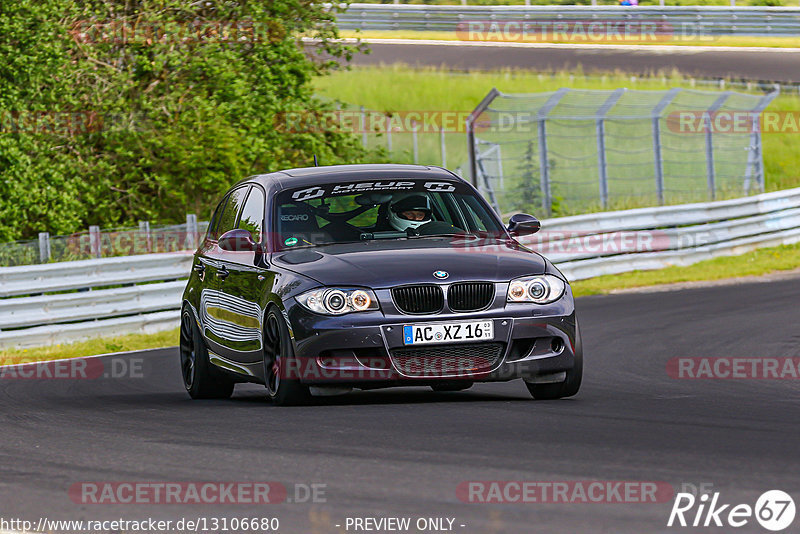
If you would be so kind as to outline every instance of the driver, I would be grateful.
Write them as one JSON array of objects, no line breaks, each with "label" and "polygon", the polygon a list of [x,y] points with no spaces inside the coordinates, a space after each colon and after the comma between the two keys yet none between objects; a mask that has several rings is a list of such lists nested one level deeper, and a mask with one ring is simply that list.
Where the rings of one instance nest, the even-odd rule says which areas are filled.
[{"label": "driver", "polygon": [[405,232],[410,228],[415,230],[427,223],[431,222],[431,211],[428,198],[423,195],[413,195],[404,197],[400,199],[392,201],[389,207],[388,214],[389,223],[394,229]]}]

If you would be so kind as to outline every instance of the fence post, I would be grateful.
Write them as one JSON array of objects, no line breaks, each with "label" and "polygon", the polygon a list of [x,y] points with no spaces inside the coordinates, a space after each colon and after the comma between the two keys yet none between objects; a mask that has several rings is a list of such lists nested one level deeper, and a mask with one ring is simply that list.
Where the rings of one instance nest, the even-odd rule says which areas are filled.
[{"label": "fence post", "polygon": [[152,249],[150,227],[149,221],[139,221],[139,229],[140,235],[144,237],[145,243],[145,250],[149,253]]},{"label": "fence post", "polygon": [[198,234],[199,234],[197,217],[196,214],[186,214],[186,246],[187,250],[194,250],[197,246]]},{"label": "fence post", "polygon": [[443,124],[440,128],[440,143],[441,153],[442,167],[447,168],[446,148],[445,137],[445,132]]},{"label": "fence post", "polygon": [[725,92],[717,99],[705,113],[705,119],[704,123],[705,129],[705,142],[706,158],[707,180],[710,200],[715,200],[716,190],[716,180],[714,163],[713,144],[713,137],[712,133],[713,128],[712,117],[724,103],[730,94],[730,92]]},{"label": "fence post", "polygon": [[537,113],[536,117],[538,130],[538,137],[540,164],[540,188],[542,195],[542,206],[546,215],[551,215],[552,209],[552,199],[547,142],[546,121],[547,116],[569,90],[565,88],[561,88],[551,95],[542,107]]},{"label": "fence post", "polygon": [[652,117],[653,148],[654,158],[654,166],[657,196],[659,205],[663,205],[665,201],[664,192],[663,162],[661,137],[660,120],[662,113],[675,97],[681,90],[680,88],[671,88],[662,98],[653,110]]},{"label": "fence post", "polygon": [[412,130],[413,152],[413,158],[414,164],[418,164],[419,162],[418,141],[418,137],[417,133],[418,129],[418,126],[416,121],[413,122]]},{"label": "fence post", "polygon": [[46,263],[50,260],[51,254],[51,248],[49,236],[49,232],[41,232],[38,234],[39,246],[39,255],[40,263]]},{"label": "fence post", "polygon": [[476,107],[465,121],[470,169],[470,177],[472,185],[477,188],[479,187],[477,154],[476,151],[476,143],[474,127],[474,123],[483,112],[487,109],[489,105],[500,93],[496,88],[493,88]]},{"label": "fence post", "polygon": [[751,124],[750,145],[748,153],[747,166],[743,186],[743,190],[745,194],[749,194],[751,178],[754,176],[759,192],[764,192],[764,170],[760,115],[771,101],[779,94],[780,90],[779,86],[776,86],[775,90],[762,97],[757,105],[751,112]]},{"label": "fence post", "polygon": [[365,114],[365,110],[364,106],[360,106],[360,126],[362,134],[362,145],[366,148],[368,143],[367,139],[366,120]]},{"label": "fence post", "polygon": [[543,118],[538,121],[538,135],[540,174],[540,188],[542,195],[542,207],[545,213],[549,216],[551,212],[552,203],[551,198],[548,157],[546,134],[546,119]]},{"label": "fence post", "polygon": [[605,154],[605,135],[604,120],[599,118],[596,122],[596,127],[598,162],[599,192],[602,208],[606,209],[608,205],[608,191],[607,170],[607,166]]},{"label": "fence post", "polygon": [[391,117],[387,115],[386,120],[387,148],[388,152],[392,153],[392,134]]},{"label": "fence post", "polygon": [[89,227],[90,245],[91,254],[97,258],[102,258],[101,249],[101,236],[99,226],[94,225]]},{"label": "fence post", "polygon": [[616,89],[603,104],[599,109],[596,116],[597,150],[598,154],[599,189],[601,202],[604,209],[608,207],[608,187],[607,166],[605,150],[605,116],[608,112],[617,102],[626,90],[627,89]]}]

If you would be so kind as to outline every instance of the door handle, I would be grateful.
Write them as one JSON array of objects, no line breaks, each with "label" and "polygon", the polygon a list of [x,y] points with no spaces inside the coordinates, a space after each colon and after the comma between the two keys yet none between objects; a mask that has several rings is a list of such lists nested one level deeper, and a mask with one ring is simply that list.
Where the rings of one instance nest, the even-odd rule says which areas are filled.
[{"label": "door handle", "polygon": [[216,276],[222,280],[223,280],[228,277],[230,273],[224,265],[223,266],[219,268],[216,272]]}]

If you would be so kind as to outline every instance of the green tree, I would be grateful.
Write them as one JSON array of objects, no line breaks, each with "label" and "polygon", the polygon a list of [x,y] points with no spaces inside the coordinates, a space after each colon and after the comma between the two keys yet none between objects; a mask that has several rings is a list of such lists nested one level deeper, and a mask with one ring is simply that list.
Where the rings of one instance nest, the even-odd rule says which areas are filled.
[{"label": "green tree", "polygon": [[[0,240],[28,237],[38,231],[69,232],[94,224],[105,226],[131,224],[140,219],[162,222],[180,222],[188,211],[206,217],[220,193],[244,176],[310,164],[315,152],[325,164],[362,161],[369,157],[355,138],[326,119],[327,105],[313,97],[309,83],[313,76],[323,75],[358,51],[360,46],[341,43],[333,22],[336,12],[309,0],[236,1],[132,0],[18,0],[4,3],[0,16],[0,163]],[[287,126],[287,117],[313,117],[316,127],[300,129]]]}]

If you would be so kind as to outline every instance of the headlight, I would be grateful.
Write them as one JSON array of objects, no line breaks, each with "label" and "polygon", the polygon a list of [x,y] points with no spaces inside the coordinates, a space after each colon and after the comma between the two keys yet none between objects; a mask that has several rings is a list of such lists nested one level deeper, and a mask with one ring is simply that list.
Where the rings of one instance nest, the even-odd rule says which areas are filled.
[{"label": "headlight", "polygon": [[545,304],[553,302],[557,300],[564,294],[566,287],[566,283],[558,277],[551,275],[540,275],[520,278],[511,281],[509,285],[507,296],[507,302],[532,302],[540,304]]},{"label": "headlight", "polygon": [[295,298],[304,307],[313,312],[326,315],[340,315],[348,313],[372,310],[378,310],[379,306],[373,291],[366,289],[320,288],[303,293]]}]

